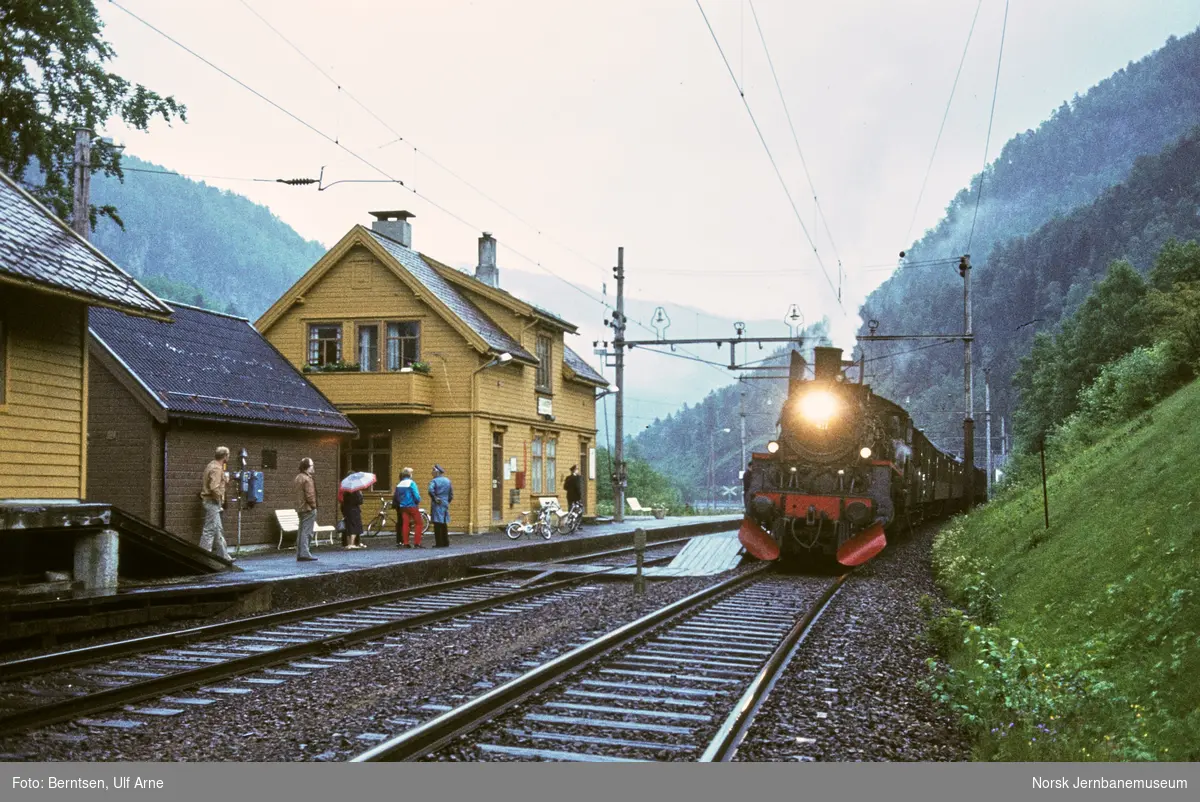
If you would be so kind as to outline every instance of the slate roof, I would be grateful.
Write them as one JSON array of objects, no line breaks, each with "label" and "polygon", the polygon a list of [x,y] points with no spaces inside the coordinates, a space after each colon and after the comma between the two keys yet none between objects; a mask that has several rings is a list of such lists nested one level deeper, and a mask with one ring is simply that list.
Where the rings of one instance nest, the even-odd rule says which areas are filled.
[{"label": "slate roof", "polygon": [[294,428],[355,432],[355,427],[245,319],[178,304],[173,304],[173,322],[162,322],[105,309],[93,309],[90,314],[90,331],[100,344],[116,356],[169,414]]},{"label": "slate roof", "polygon": [[370,235],[409,272],[467,325],[479,334],[495,353],[509,352],[516,359],[536,364],[538,359],[526,350],[504,331],[481,310],[459,292],[457,288],[423,260],[419,253],[377,232],[369,231]]},{"label": "slate roof", "polygon": [[607,387],[610,383],[593,368],[580,356],[570,348],[564,344],[564,363],[574,371],[579,379]]},{"label": "slate roof", "polygon": [[134,314],[165,316],[170,315],[170,308],[100,252],[90,245],[4,173],[0,171],[0,278],[9,277],[28,283],[67,292],[85,302],[126,310]]}]

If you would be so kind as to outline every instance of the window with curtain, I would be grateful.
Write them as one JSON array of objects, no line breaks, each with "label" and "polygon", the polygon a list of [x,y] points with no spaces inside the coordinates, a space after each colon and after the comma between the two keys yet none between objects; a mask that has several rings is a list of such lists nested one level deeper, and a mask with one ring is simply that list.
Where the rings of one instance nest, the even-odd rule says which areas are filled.
[{"label": "window with curtain", "polygon": [[554,438],[547,438],[545,445],[545,468],[546,478],[545,487],[547,488],[546,492],[550,494],[557,494],[558,490],[556,478],[556,454],[557,440]]},{"label": "window with curtain", "polygon": [[386,431],[366,431],[350,443],[348,448],[343,453],[343,477],[351,472],[364,471],[374,473],[378,479],[371,491],[387,492],[391,489],[393,480],[391,462],[391,433]]},{"label": "window with curtain", "polygon": [[379,370],[379,326],[375,324],[358,326],[359,347],[358,351],[359,359],[359,370],[365,372],[374,372]]},{"label": "window with curtain", "polygon": [[533,437],[531,448],[531,459],[530,470],[531,494],[541,494],[543,491],[543,478],[542,474],[543,466],[543,442],[541,436]]},{"label": "window with curtain", "polygon": [[308,328],[309,336],[308,364],[316,366],[323,366],[342,361],[342,326],[338,324],[310,324]]},{"label": "window with curtain", "polygon": [[419,351],[420,326],[418,322],[392,322],[387,324],[386,359],[387,370],[395,371],[405,367],[409,367],[412,363],[420,360]]},{"label": "window with curtain", "polygon": [[552,387],[552,374],[551,370],[552,356],[552,345],[549,337],[538,335],[536,349],[538,362],[536,378],[536,385],[538,390],[549,392]]}]

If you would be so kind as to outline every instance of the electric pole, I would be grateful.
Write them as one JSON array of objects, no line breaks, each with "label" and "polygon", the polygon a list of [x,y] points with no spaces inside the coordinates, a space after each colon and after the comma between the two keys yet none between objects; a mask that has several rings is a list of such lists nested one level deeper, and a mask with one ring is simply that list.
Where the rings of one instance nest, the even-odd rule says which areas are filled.
[{"label": "electric pole", "polygon": [[739,406],[741,445],[741,462],[739,472],[739,478],[746,469],[748,463],[746,451],[746,423],[745,400],[745,389],[743,388],[740,394],[740,408]]},{"label": "electric pole", "polygon": [[624,511],[626,480],[626,470],[624,458],[624,434],[623,401],[625,396],[624,355],[626,324],[624,312],[624,284],[623,247],[619,247],[614,275],[616,279],[616,310],[613,315],[614,347],[616,352],[615,361],[615,379],[618,390],[615,402],[615,450],[613,483],[614,521],[620,523],[624,521]]},{"label": "electric pole", "polygon": [[965,509],[970,510],[974,505],[974,436],[973,401],[972,348],[973,333],[972,329],[971,284],[971,267],[969,254],[961,256],[959,269],[964,281],[964,408],[965,412],[963,428],[964,436],[964,452],[963,463],[965,472],[964,481]]},{"label": "electric pole", "polygon": [[86,240],[90,240],[90,155],[92,131],[81,127],[75,131],[72,227],[79,236]]},{"label": "electric pole", "polygon": [[985,438],[987,479],[986,477],[986,488],[989,500],[991,496],[991,487],[993,479],[992,451],[991,436],[992,432],[991,427],[990,394],[990,367],[984,370],[985,378],[985,425],[986,433]]}]

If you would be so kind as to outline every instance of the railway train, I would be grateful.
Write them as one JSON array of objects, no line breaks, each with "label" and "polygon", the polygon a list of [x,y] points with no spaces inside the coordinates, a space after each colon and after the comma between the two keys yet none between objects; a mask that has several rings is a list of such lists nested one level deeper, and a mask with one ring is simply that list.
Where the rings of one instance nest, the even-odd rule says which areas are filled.
[{"label": "railway train", "polygon": [[[966,509],[968,475],[961,460],[937,448],[917,427],[902,407],[873,393],[868,385],[846,381],[841,348],[817,347],[814,351],[814,379],[805,379],[807,364],[799,352],[792,351],[787,399],[779,417],[776,438],[768,443],[766,453],[754,452],[744,479],[745,516],[738,535],[747,552],[762,560],[777,560],[800,568],[834,564],[859,565],[886,548],[886,533],[902,526]],[[986,471],[973,469],[975,503],[986,501]]]}]

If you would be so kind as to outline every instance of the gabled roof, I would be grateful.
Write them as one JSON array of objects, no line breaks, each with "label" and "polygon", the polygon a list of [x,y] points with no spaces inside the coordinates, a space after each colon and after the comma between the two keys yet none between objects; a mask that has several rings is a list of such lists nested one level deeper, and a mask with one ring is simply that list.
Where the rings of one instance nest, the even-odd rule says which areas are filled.
[{"label": "gabled roof", "polygon": [[564,344],[564,364],[575,374],[570,378],[608,388],[609,382],[593,368],[580,356],[570,348]]},{"label": "gabled roof", "polygon": [[422,254],[423,259],[436,269],[442,277],[462,288],[477,293],[510,309],[520,315],[536,318],[553,327],[572,333],[577,333],[577,327],[554,313],[523,301],[505,290],[483,283],[470,273],[450,267]]},{"label": "gabled roof", "polygon": [[130,316],[104,308],[90,312],[90,331],[95,342],[127,370],[167,415],[350,433],[357,429],[244,318],[235,317],[174,303],[173,323]]},{"label": "gabled roof", "polygon": [[70,297],[88,304],[119,309],[132,314],[166,319],[170,314],[170,308],[74,231],[8,176],[0,171],[0,282],[14,283]]},{"label": "gabled roof", "polygon": [[537,358],[527,351],[480,309],[466,297],[419,253],[375,231],[369,231],[370,236],[381,245],[383,249],[469,327],[480,335],[487,343],[489,348],[496,353],[508,352],[516,359],[536,364]]}]

